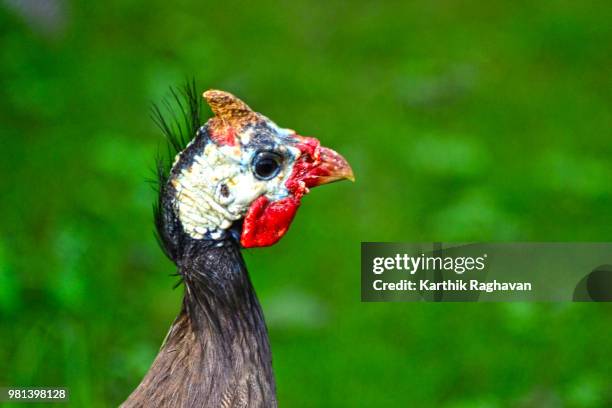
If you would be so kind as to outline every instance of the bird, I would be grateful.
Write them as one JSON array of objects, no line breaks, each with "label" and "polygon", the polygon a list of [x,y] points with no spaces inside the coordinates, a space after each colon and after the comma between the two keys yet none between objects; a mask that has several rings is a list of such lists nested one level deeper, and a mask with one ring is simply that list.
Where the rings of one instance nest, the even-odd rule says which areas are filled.
[{"label": "bird", "polygon": [[[200,98],[194,81],[182,88],[171,90],[179,113],[170,115],[157,105],[153,109],[153,117],[169,141],[169,160],[157,159],[158,194],[154,209],[156,232],[161,248],[175,265],[184,288],[182,306],[149,370],[121,407],[220,407],[224,408],[277,407],[276,389],[269,338],[263,313],[241,253],[241,249],[272,246],[286,234],[305,195],[314,187],[340,180],[354,180],[353,170],[345,158],[332,149],[322,146],[317,138],[299,135],[296,131],[281,127],[229,92],[207,89]],[[202,112],[205,101],[213,114],[203,125]]]}]

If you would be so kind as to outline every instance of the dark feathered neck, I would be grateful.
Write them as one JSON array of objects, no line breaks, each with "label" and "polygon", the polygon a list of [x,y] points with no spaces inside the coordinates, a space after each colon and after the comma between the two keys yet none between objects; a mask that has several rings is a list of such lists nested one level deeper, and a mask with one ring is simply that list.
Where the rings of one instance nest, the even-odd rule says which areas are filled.
[{"label": "dark feathered neck", "polygon": [[124,407],[151,406],[180,407],[276,407],[275,387],[271,364],[271,356],[267,332],[261,308],[257,299],[237,244],[229,240],[220,242],[192,241],[184,247],[176,262],[185,285],[185,293],[182,310],[172,326],[162,347],[151,368],[139,386],[125,403]]},{"label": "dark feathered neck", "polygon": [[184,310],[198,333],[210,333],[209,337],[219,341],[221,348],[231,344],[237,336],[247,333],[255,335],[258,342],[268,344],[266,327],[261,309],[237,243],[232,240],[218,241],[193,241],[186,249],[178,263],[179,270],[185,285]]}]

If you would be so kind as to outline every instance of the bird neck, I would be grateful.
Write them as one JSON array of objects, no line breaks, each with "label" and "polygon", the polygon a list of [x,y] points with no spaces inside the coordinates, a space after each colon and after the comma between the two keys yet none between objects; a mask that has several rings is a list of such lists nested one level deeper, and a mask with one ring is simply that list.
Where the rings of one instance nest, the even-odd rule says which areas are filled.
[{"label": "bird neck", "polygon": [[[275,386],[271,363],[271,355],[267,331],[262,311],[237,244],[230,240],[215,243],[195,240],[186,246],[177,263],[185,285],[185,293],[182,310],[172,326],[160,351],[151,368],[143,381],[126,402],[126,406],[136,406],[144,401],[159,406],[244,406],[276,407]],[[134,398],[134,405],[127,404]]]}]

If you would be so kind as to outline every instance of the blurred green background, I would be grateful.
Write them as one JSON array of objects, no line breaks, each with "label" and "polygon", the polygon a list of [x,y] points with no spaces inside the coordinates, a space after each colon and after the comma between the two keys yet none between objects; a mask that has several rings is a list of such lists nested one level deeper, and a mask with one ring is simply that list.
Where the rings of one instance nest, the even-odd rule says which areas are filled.
[{"label": "blurred green background", "polygon": [[72,407],[117,406],[142,379],[180,306],[182,288],[172,290],[174,269],[154,241],[152,217],[154,156],[164,141],[148,116],[150,104],[167,95],[167,88],[195,75],[202,90],[213,87],[233,92],[279,124],[316,137],[350,159],[358,182],[322,187],[307,197],[288,235],[275,247],[247,251],[245,256],[269,323],[281,407],[612,407],[612,305],[599,304],[360,304],[359,241],[610,241],[612,237],[612,75],[612,8],[608,2],[573,1],[261,2],[221,2],[5,0],[0,4],[0,180],[0,385],[69,387]]}]

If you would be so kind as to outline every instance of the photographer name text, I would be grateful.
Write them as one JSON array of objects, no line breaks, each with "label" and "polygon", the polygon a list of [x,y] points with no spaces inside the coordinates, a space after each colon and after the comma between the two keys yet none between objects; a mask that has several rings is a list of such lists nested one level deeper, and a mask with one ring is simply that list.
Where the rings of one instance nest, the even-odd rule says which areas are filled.
[{"label": "photographer name text", "polygon": [[475,274],[474,279],[454,279],[436,280],[419,278],[414,280],[403,279],[393,282],[387,282],[382,279],[377,279],[372,282],[372,286],[375,291],[416,291],[423,292],[446,291],[477,291],[486,293],[512,291],[532,291],[532,282],[484,281],[484,276],[477,276],[486,270],[487,253],[477,257],[466,256],[462,257],[439,256],[429,255],[411,256],[407,254],[397,254],[391,257],[375,257],[372,261],[372,274],[381,275],[388,271],[402,271],[412,277],[419,272],[432,271],[442,271],[453,272],[460,276],[467,272]]}]

